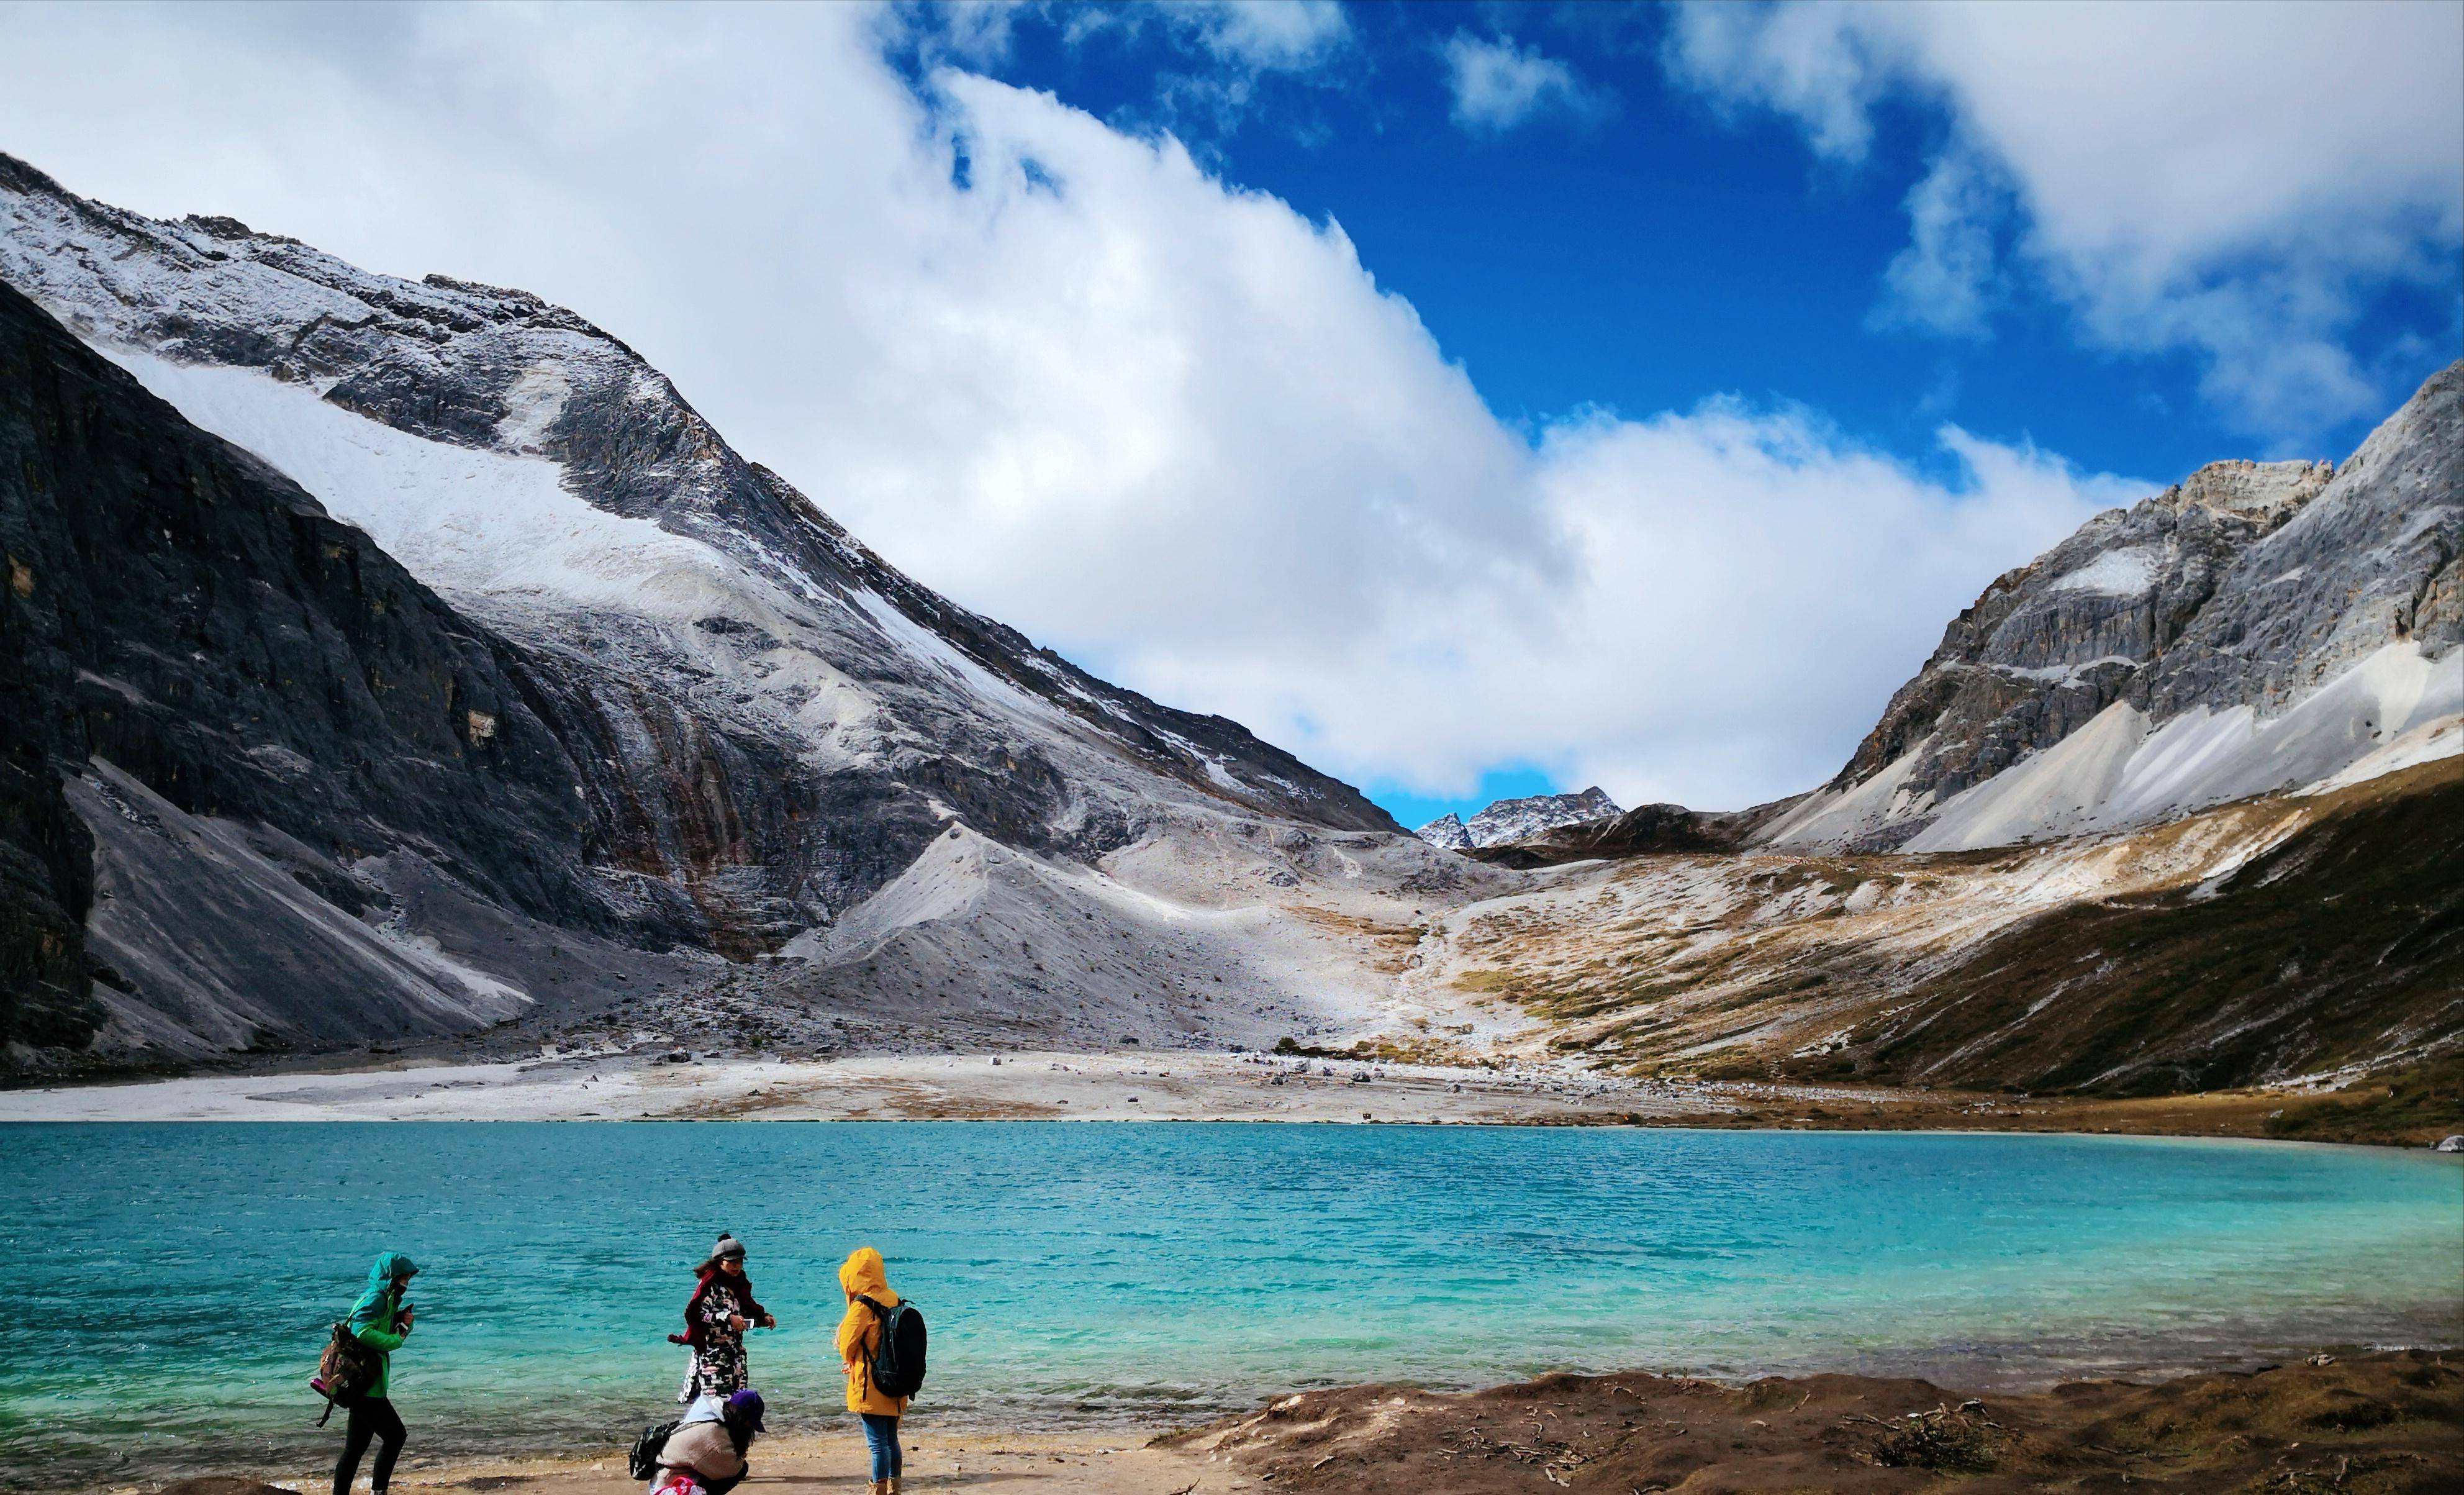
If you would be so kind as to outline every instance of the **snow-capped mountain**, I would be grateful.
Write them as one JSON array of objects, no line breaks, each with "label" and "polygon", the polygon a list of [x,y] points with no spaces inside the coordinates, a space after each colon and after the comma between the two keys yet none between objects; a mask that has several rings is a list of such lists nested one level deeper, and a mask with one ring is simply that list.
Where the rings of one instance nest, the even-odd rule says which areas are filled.
[{"label": "snow-capped mountain", "polygon": [[2133,507],[2100,515],[2036,561],[1998,579],[1958,619],[1835,780],[1807,794],[1723,814],[1661,803],[1470,850],[1487,865],[1559,870],[1488,900],[1422,957],[1434,976],[1510,997],[1552,1024],[1549,1046],[1683,1073],[2140,1094],[2322,1080],[2451,1063],[2464,1038],[2464,949],[2451,936],[2464,912],[2464,372],[2463,362],[2435,374],[2343,464],[2219,462]]},{"label": "snow-capped mountain", "polygon": [[[461,753],[553,747],[558,848],[518,836],[453,845],[370,810],[357,834],[313,848],[372,886],[386,857],[409,856],[467,897],[634,950],[699,951],[742,960],[830,925],[901,876],[936,839],[960,828],[1001,846],[1082,865],[1172,831],[1274,848],[1279,868],[1325,836],[1400,830],[1359,794],[1224,720],[1173,710],[1096,679],[1006,627],[935,596],[875,556],[778,475],[738,456],[665,378],[611,335],[530,295],[431,275],[420,283],[368,274],[302,244],[217,217],[161,222],[77,198],[26,164],[0,155],[0,277],[193,423],[251,455],[251,505],[316,509],[358,532],[444,605],[439,627],[480,640],[507,661],[486,699],[457,700]],[[246,806],[297,841],[281,788],[333,784],[333,762],[302,780],[274,727],[253,719],[223,728],[264,739],[247,793],[169,804],[183,814]],[[224,1008],[244,972],[162,976],[148,1010]],[[535,995],[532,981],[460,950],[448,987]],[[504,868],[529,857],[574,868],[557,897],[517,898]],[[174,1049],[215,1045],[254,1020],[181,1022]],[[403,936],[468,946],[479,936],[449,920]],[[371,886],[342,896],[409,897]]]},{"label": "snow-capped mountain", "polygon": [[1660,804],[1471,850],[1485,864],[1552,870],[1546,882],[1493,897],[1423,958],[1437,976],[1508,995],[1551,1023],[1550,1047],[1683,1073],[2141,1095],[2424,1071],[2459,1051],[2464,881],[2464,363],[2435,374],[2343,464],[2220,462],[2131,507],[2100,515],[2032,563],[2000,577],[1956,620],[1837,779],[1811,793],[1727,814]]},{"label": "snow-capped mountain", "polygon": [[1496,801],[1475,814],[1467,824],[1451,812],[1414,832],[1426,843],[1448,849],[1462,850],[1519,841],[1553,828],[1619,815],[1619,806],[1597,785],[1575,794],[1541,795]]},{"label": "snow-capped mountain", "polygon": [[2437,373],[2343,464],[2219,462],[2129,509],[2102,513],[2035,561],[2000,577],[1950,625],[1937,652],[1898,693],[1840,775],[1757,832],[1757,843],[1794,848],[1960,850],[2145,824],[2254,794],[2352,780],[2464,750],[2464,362]]},{"label": "snow-capped mountain", "polygon": [[[1864,877],[1830,852],[1965,849],[2148,825],[2272,790],[2319,792],[2342,829],[2302,829],[2299,801],[2233,806],[2128,842],[2155,889],[2260,868],[2258,883],[2181,907],[2278,932],[2299,922],[2261,897],[2331,844],[2361,868],[2404,824],[2384,799],[2464,747],[2464,363],[2440,373],[2343,465],[2220,463],[2079,533],[1986,589],[1831,784],[1732,815],[1615,803],[1600,790],[1504,801],[1405,835],[1361,796],[1221,719],[1176,712],[1104,683],[900,575],[775,474],[737,456],[667,381],[610,335],[531,296],[448,279],[393,280],[220,218],[159,222],[87,202],[0,156],[0,1065],[71,1053],[113,1064],[454,1034],[557,1013],[594,1035],[696,1031],[776,1045],[1259,1042],[1421,1014],[1454,939],[1463,970],[1512,965],[1512,920],[1441,924],[1463,904],[1529,897],[1573,942],[1615,948],[1625,926],[1505,868],[1653,853],[1668,862],[1620,893],[1700,910],[1629,955],[1682,965],[1734,934],[1722,899],[1778,899],[1823,947],[1819,998],[1785,944],[1712,982],[1622,988],[1595,1026],[1636,1000],[1699,995],[1702,1023],[1666,1039],[1834,1054],[1853,1024],[1963,967],[1967,941],[2025,938],[2044,979],[1992,992],[2029,1016],[2047,992],[2079,993],[2057,929],[2113,884],[2101,841],[2027,852],[2030,904],[1986,867],[1906,950],[1848,939],[1933,884]],[[2433,1030],[2409,1002],[2453,988],[2440,966],[2355,957],[2386,1033]],[[2089,1073],[2116,1029],[2081,1019],[2063,1063]],[[2270,1023],[2310,1032],[2301,991],[2270,992]],[[1738,849],[1793,853],[1805,872],[1771,879]],[[1529,973],[1536,1014],[1568,978],[1552,960]],[[2353,1022],[2317,1056],[2385,1051]],[[1733,1002],[1771,1006],[1742,1028]]]}]

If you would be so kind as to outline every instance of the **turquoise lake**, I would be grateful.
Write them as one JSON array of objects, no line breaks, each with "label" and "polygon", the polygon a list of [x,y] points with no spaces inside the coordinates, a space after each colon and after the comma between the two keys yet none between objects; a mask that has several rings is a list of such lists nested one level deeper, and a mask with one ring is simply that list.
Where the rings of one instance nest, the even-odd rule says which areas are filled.
[{"label": "turquoise lake", "polygon": [[756,1290],[782,1327],[752,1337],[752,1367],[781,1426],[807,1429],[843,1417],[829,1332],[840,1311],[833,1268],[852,1245],[875,1243],[932,1324],[935,1360],[918,1424],[1191,1421],[1292,1387],[1386,1378],[1467,1387],[1555,1369],[1912,1371],[1975,1388],[2282,1358],[2327,1345],[2454,1343],[2464,1338],[2464,1164],[2424,1153],[2159,1139],[1641,1130],[1028,1123],[0,1126],[0,1471],[55,1485],[108,1484],[209,1469],[305,1469],[331,1453],[304,1377],[379,1249],[418,1258],[419,1330],[395,1361],[395,1402],[412,1428],[411,1457],[615,1443],[671,1407],[683,1352],[667,1344],[701,1252],[721,1227],[747,1241]]}]

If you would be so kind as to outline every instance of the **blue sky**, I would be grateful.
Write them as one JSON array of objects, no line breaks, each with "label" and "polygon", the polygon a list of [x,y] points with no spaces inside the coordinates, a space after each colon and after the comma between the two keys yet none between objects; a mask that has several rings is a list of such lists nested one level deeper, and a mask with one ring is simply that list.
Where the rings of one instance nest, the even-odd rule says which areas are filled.
[{"label": "blue sky", "polygon": [[[2327,403],[2267,416],[2202,392],[2203,350],[2195,343],[2132,348],[2080,334],[2077,303],[2017,267],[1999,278],[1985,326],[1954,337],[1886,316],[1885,275],[1911,237],[1908,199],[1963,123],[1923,91],[1879,100],[1859,160],[1826,159],[1784,113],[1740,113],[1670,76],[1672,11],[1645,7],[1389,4],[1344,7],[1343,42],[1321,66],[1260,72],[1238,105],[1184,96],[1201,44],[1127,10],[1094,25],[1086,10],[1024,8],[1007,18],[1006,47],[968,61],[1001,80],[1050,94],[1132,134],[1175,133],[1226,182],[1272,194],[1311,219],[1338,224],[1380,287],[1405,297],[1502,421],[1527,432],[1588,407],[1630,414],[1686,407],[1711,390],[1812,407],[1845,432],[1918,471],[1947,477],[1957,463],[1936,439],[1944,422],[2057,452],[2080,469],[2169,480],[2211,459],[2246,456],[2343,456],[2409,387],[2458,353],[2464,274],[2453,253],[2430,254],[2428,271],[2364,279],[2332,332],[2382,398],[2358,410]],[[1390,778],[1370,782],[1374,797],[1408,824],[1506,795],[1582,787],[1545,763],[1485,765],[1466,792],[1436,792]],[[1468,41],[1556,79],[1519,119],[1467,121],[1449,50]],[[894,54],[919,80],[945,58],[934,30],[947,12],[921,10],[916,44]],[[1987,228],[2007,263],[2024,228],[2014,213]]]},{"label": "blue sky", "polygon": [[[1190,139],[1223,177],[1341,226],[1380,285],[1405,297],[1503,419],[1529,425],[1592,404],[1633,413],[1685,407],[1713,389],[1803,402],[1915,463],[1937,461],[1932,433],[1943,420],[2034,441],[2091,469],[2169,477],[2222,456],[2346,454],[2383,412],[2323,420],[2308,430],[2250,431],[2199,399],[2197,359],[2188,350],[2123,357],[2079,343],[2064,311],[2022,279],[1986,340],[1951,340],[1870,325],[1885,269],[1909,236],[1902,203],[1947,127],[1939,111],[1910,100],[1884,108],[1871,159],[1849,166],[1816,160],[1782,119],[1724,120],[1699,97],[1667,81],[1659,60],[1669,14],[1656,9],[1419,3],[1346,7],[1358,50],[1319,76],[1265,78],[1259,101],[1225,122],[1158,102],[1158,81],[1190,67],[1189,49],[1161,28],[1112,27],[1069,39],[1072,11],[1023,12],[1013,23],[1011,52],[987,70],[1136,132],[1169,128]],[[1602,101],[1591,110],[1545,109],[1510,129],[1471,131],[1455,124],[1442,43],[1459,33],[1521,41],[1570,66]],[[2375,351],[2411,336],[2422,345],[2390,360],[2388,387],[2408,387],[2455,355],[2464,276],[2452,259],[2435,280],[2387,287],[2350,331],[2353,346]]]},{"label": "blue sky", "polygon": [[2101,508],[2135,500],[2220,456],[2343,456],[2464,340],[2464,5],[1515,5],[1189,2],[1173,6],[37,6],[14,10],[0,64],[0,143],[88,195],[154,214],[228,213],[382,271],[519,285],[581,311],[649,357],[747,456],[770,465],[919,580],[1159,700],[1230,717],[1369,791],[1407,823],[1548,787],[1729,808],[1806,788],[1833,774],[1959,607]]},{"label": "blue sky", "polygon": [[[1069,37],[1074,11],[1023,11],[1012,23],[1012,50],[986,71],[1136,131],[1172,130],[1191,140],[1223,178],[1340,225],[1381,285],[1406,297],[1502,418],[1530,424],[1592,404],[1638,413],[1688,405],[1710,389],[1803,402],[1916,463],[1936,460],[1932,434],[1943,419],[2039,443],[2089,468],[2169,477],[2219,457],[2347,454],[2384,410],[2255,431],[2199,398],[2197,358],[2188,349],[2123,356],[2080,343],[2066,310],[2020,277],[1987,339],[1947,339],[1871,325],[1885,269],[1909,237],[1903,203],[1947,127],[1940,110],[1910,99],[1882,108],[1871,158],[1850,166],[1817,160],[1783,119],[1727,118],[1664,77],[1660,57],[1672,11],[1647,7],[1416,3],[1346,6],[1357,51],[1317,75],[1264,79],[1259,101],[1226,121],[1158,101],[1158,82],[1190,67],[1188,48],[1161,27],[1115,26]],[[1458,33],[1520,42],[1573,70],[1598,100],[1583,110],[1544,108],[1508,129],[1471,130],[1455,123],[1443,44]],[[2350,345],[2386,363],[2386,388],[2407,390],[2459,353],[2464,269],[2451,253],[2431,277],[2379,286],[2346,334]]]}]

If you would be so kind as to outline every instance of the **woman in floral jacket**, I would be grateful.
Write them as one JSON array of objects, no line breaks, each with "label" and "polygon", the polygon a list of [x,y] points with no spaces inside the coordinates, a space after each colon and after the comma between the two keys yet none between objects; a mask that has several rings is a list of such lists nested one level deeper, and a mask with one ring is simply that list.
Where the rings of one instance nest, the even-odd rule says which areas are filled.
[{"label": "woman in floral jacket", "polygon": [[748,1386],[748,1369],[742,1335],[752,1327],[775,1328],[775,1320],[755,1299],[743,1264],[746,1248],[731,1235],[722,1233],[707,1260],[696,1268],[696,1286],[685,1308],[686,1333],[670,1338],[690,1348],[690,1362],[678,1401],[689,1405],[704,1394],[721,1399]]}]

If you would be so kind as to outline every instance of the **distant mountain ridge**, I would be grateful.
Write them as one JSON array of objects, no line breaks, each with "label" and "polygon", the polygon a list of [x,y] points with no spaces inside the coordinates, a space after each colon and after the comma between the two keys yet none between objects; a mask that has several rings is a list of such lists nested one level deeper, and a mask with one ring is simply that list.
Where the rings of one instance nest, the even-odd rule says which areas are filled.
[{"label": "distant mountain ridge", "polygon": [[1618,815],[1618,805],[1596,784],[1578,793],[1539,795],[1496,801],[1480,810],[1467,824],[1451,812],[1419,827],[1415,833],[1423,842],[1447,849],[1463,850],[1518,841],[1556,827]]},{"label": "distant mountain ridge", "polygon": [[[847,1045],[1171,1045],[1426,1030],[1438,1013],[1510,1000],[1538,1025],[1497,1042],[1741,1072],[2139,1088],[2235,1083],[2452,1048],[2455,899],[2379,865],[2411,835],[2446,836],[2464,733],[2464,363],[2437,374],[2343,464],[2229,462],[2107,515],[1984,590],[1829,784],[1742,812],[1618,806],[1601,790],[1511,800],[1403,835],[1382,810],[1228,721],[1173,711],[1100,681],[903,577],[774,473],[744,460],[623,342],[539,298],[458,280],[382,277],[223,218],[163,223],[87,202],[0,156],[0,282],[8,371],[0,475],[0,691],[34,706],[0,722],[0,1070],[143,1063],[517,1029],[616,1049],[669,1032],[806,1056]],[[1518,880],[1512,868],[1650,854],[1657,863]],[[2118,940],[2074,971],[2076,934]]]}]

